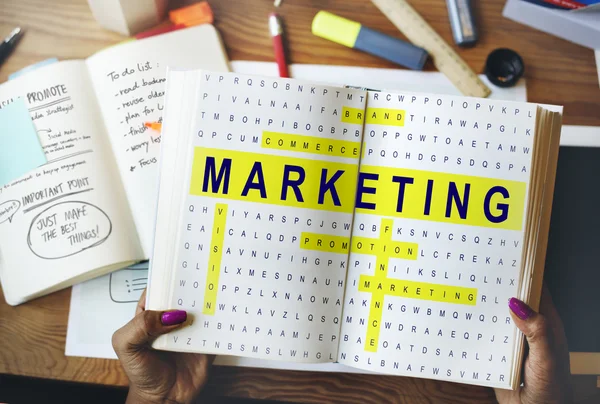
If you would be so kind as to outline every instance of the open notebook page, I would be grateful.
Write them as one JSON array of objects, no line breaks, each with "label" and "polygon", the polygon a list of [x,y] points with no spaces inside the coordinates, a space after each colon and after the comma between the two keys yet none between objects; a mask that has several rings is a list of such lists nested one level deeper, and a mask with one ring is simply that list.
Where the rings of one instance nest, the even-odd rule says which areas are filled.
[{"label": "open notebook page", "polygon": [[122,179],[145,256],[148,259],[151,250],[157,193],[158,160],[161,138],[160,133],[144,126],[144,122],[161,121],[164,108],[163,96],[165,88],[167,66],[192,69],[202,68],[218,71],[228,71],[227,59],[215,28],[211,25],[203,25],[115,46],[98,53],[87,60],[89,70]]},{"label": "open notebook page", "polygon": [[362,131],[362,118],[344,118],[347,110],[353,117],[364,112],[365,92],[313,85],[301,82],[230,74],[171,71],[169,75],[168,107],[165,125],[155,247],[151,269],[148,305],[150,309],[182,308],[189,313],[194,323],[156,341],[155,347],[172,350],[203,352],[305,362],[330,362],[336,360],[339,326],[347,264],[347,243],[350,235]]},{"label": "open notebook page", "polygon": [[[46,164],[0,189],[0,264],[0,273],[4,294],[9,304],[15,304],[92,277],[90,270],[99,275],[143,257],[118,172],[115,168],[113,158],[85,63],[79,60],[53,64],[0,86],[0,103],[4,104],[19,97],[25,99],[48,161]],[[4,207],[12,207],[8,215]]]},{"label": "open notebook page", "polygon": [[[340,363],[378,372],[509,388],[513,367],[513,355],[517,334],[507,308],[507,299],[518,295],[521,275],[525,210],[531,172],[532,151],[537,105],[411,93],[394,94],[369,92],[367,115],[383,109],[403,119],[392,124],[367,120],[361,172],[366,188],[358,191],[357,204],[341,334]],[[364,248],[354,248],[361,240]]]}]

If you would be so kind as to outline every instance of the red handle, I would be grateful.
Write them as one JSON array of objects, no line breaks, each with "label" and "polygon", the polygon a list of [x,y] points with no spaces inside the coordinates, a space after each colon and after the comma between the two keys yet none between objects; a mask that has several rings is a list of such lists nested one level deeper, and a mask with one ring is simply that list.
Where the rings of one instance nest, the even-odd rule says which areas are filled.
[{"label": "red handle", "polygon": [[286,61],[283,43],[283,39],[282,35],[278,35],[273,37],[273,43],[276,61],[278,66],[279,72],[279,76],[283,78],[290,78],[289,73]]}]

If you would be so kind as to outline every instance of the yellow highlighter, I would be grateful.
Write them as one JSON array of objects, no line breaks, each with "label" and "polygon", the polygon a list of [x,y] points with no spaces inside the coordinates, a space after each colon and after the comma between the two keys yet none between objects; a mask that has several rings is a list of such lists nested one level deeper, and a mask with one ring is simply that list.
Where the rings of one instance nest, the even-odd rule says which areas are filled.
[{"label": "yellow highlighter", "polygon": [[428,57],[427,51],[410,43],[363,26],[359,22],[352,21],[325,11],[321,11],[316,14],[312,24],[312,33],[317,36],[321,37],[345,46],[363,51],[390,61],[414,70],[422,70],[425,63]]}]

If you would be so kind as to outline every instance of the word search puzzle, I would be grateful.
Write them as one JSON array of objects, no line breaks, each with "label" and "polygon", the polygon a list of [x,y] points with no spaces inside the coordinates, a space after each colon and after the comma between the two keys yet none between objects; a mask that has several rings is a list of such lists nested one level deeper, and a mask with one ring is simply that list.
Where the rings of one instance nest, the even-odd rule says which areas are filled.
[{"label": "word search puzzle", "polygon": [[[544,190],[553,183],[555,163],[552,159],[561,115],[531,104],[424,94],[376,92],[323,86],[294,80],[197,71],[172,71],[168,77],[155,247],[149,278],[148,307],[156,310],[183,309],[190,317],[185,327],[156,341],[155,348],[298,362],[335,362],[375,372],[511,388],[517,378],[522,342],[506,304],[513,295],[525,300],[540,287],[529,280],[539,276],[537,232],[548,215]],[[549,140],[540,141],[543,132]]]}]

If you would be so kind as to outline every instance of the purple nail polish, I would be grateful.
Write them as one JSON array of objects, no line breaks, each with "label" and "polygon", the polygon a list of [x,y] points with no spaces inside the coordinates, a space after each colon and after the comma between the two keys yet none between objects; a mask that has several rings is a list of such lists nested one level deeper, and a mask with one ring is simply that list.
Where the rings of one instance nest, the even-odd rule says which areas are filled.
[{"label": "purple nail polish", "polygon": [[511,298],[509,301],[509,307],[521,320],[525,320],[531,317],[535,313],[527,304],[516,298]]},{"label": "purple nail polish", "polygon": [[187,317],[187,312],[182,310],[173,310],[175,311],[164,312],[161,316],[161,323],[166,326],[177,325],[175,324],[180,324],[186,321]]}]

